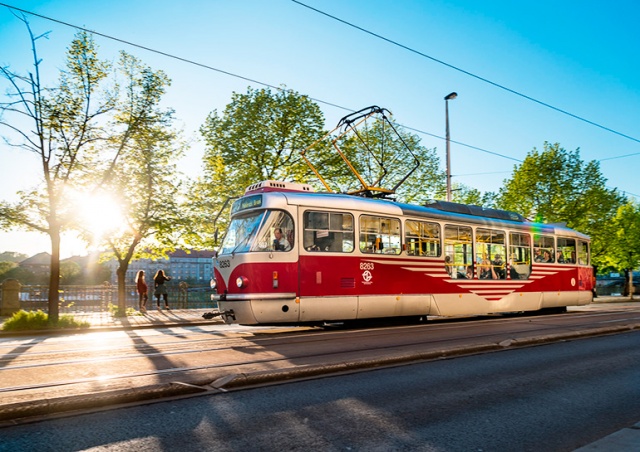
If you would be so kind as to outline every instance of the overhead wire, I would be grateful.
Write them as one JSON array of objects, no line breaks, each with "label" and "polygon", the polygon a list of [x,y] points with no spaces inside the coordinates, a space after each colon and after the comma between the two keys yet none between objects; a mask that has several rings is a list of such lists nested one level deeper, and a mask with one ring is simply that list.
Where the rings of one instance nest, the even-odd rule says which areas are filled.
[{"label": "overhead wire", "polygon": [[547,103],[488,79],[429,55],[410,47],[371,31],[347,21],[306,4],[298,0],[291,0],[292,2],[332,19],[401,48],[454,70],[513,94],[558,112],[589,124],[609,132],[636,142],[640,144],[640,139],[628,135],[605,126]]},{"label": "overhead wire", "polygon": [[[0,2],[0,6],[4,6],[11,9],[72,28],[86,32],[136,48],[137,48],[169,58],[210,70],[226,75],[277,90],[283,90],[283,88],[248,77],[192,60],[123,39],[104,33],[47,16]],[[481,152],[520,162],[522,161],[512,157],[461,142],[450,140],[450,142],[468,148],[477,150]],[[307,96],[310,100],[353,113],[357,110],[320,99]],[[401,124],[397,124],[404,128],[422,134],[444,140],[446,138],[418,129]]]},{"label": "overhead wire", "polygon": [[[284,88],[202,63],[120,38],[47,16],[0,2],[0,6],[4,6],[10,9],[79,30],[83,31],[136,48],[160,55],[189,64],[263,86],[282,91]],[[638,142],[638,140],[552,106],[466,71],[387,38],[336,17],[296,0],[292,0],[293,2],[369,34],[412,52],[500,88],[548,107],[601,128]],[[506,155],[454,140],[449,141],[454,144],[521,163],[522,160]],[[353,113],[354,109],[343,106],[317,98],[307,96],[310,100]],[[408,130],[445,141],[445,137],[401,124],[397,124]],[[637,155],[640,153],[634,153],[626,155],[601,159],[599,161],[609,160]]]}]

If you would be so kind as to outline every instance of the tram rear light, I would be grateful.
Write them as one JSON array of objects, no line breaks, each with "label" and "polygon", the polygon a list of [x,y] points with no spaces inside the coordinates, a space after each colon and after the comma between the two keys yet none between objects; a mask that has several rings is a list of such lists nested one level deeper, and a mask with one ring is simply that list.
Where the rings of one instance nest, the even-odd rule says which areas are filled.
[{"label": "tram rear light", "polygon": [[278,273],[279,272],[275,271],[273,273],[273,288],[278,288],[279,283],[278,282]]},{"label": "tram rear light", "polygon": [[241,276],[236,279],[236,284],[238,288],[242,288],[247,286],[248,284],[248,280],[246,277],[242,276]]}]

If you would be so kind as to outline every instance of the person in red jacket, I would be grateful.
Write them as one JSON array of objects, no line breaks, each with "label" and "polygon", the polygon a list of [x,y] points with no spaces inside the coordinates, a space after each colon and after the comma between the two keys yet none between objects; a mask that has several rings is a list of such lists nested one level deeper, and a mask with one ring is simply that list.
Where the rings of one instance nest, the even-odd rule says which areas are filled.
[{"label": "person in red jacket", "polygon": [[147,284],[145,280],[145,273],[143,269],[137,272],[135,281],[136,281],[137,292],[139,296],[139,308],[140,312],[145,313],[146,311],[146,304],[148,300],[148,288]]}]

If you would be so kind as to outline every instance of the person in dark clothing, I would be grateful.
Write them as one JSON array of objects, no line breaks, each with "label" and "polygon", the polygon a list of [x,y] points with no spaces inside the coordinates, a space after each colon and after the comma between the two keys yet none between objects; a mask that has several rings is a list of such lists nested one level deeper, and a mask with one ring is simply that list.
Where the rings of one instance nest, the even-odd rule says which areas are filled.
[{"label": "person in dark clothing", "polygon": [[171,280],[171,277],[165,275],[164,271],[161,269],[159,269],[154,277],[155,289],[154,294],[157,299],[157,309],[160,310],[160,301],[161,297],[164,299],[165,309],[170,310],[168,303],[168,294],[167,289],[164,283]]}]

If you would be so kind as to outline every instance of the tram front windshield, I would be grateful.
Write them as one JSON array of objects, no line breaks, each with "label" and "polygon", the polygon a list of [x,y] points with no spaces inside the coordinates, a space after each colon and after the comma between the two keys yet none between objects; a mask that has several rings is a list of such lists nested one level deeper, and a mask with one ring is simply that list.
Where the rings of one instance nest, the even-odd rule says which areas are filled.
[{"label": "tram front windshield", "polygon": [[[221,247],[220,254],[228,254],[271,251],[289,251],[293,245],[293,222],[290,216],[283,211],[261,210],[233,217]],[[280,233],[284,238],[279,237]]]}]

